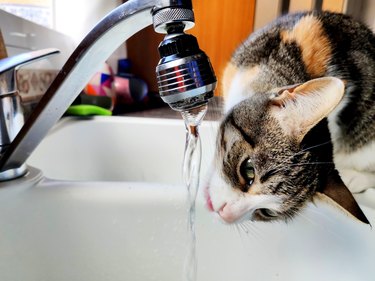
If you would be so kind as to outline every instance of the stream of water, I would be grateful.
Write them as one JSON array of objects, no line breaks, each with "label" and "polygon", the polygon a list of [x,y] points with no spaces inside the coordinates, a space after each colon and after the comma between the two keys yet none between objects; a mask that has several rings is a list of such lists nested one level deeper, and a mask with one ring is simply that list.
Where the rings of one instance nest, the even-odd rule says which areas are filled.
[{"label": "stream of water", "polygon": [[203,106],[187,111],[182,112],[182,116],[185,122],[186,129],[187,131],[184,157],[183,164],[183,179],[187,188],[188,198],[187,197],[188,203],[188,245],[187,254],[185,262],[184,277],[186,281],[196,281],[197,275],[196,239],[195,230],[195,205],[199,184],[199,178],[201,159],[201,143],[199,135],[199,126],[207,111],[207,105],[203,105]]}]

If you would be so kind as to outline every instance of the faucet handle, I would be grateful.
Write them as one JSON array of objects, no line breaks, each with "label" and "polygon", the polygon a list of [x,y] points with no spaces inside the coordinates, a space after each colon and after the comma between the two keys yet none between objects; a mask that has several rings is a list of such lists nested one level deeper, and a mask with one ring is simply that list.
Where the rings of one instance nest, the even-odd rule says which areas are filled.
[{"label": "faucet handle", "polygon": [[58,49],[50,48],[46,49],[19,54],[11,57],[5,58],[0,60],[0,97],[4,95],[8,95],[12,93],[16,92],[15,75],[15,71],[20,67],[24,65],[35,61],[50,55],[56,54],[60,52]]},{"label": "faucet handle", "polygon": [[52,48],[49,48],[20,54],[11,57],[5,58],[0,60],[0,75],[10,70],[16,69],[21,66],[23,65],[34,61],[45,57],[51,55],[56,54],[60,52],[58,49]]},{"label": "faucet handle", "polygon": [[[24,124],[24,116],[22,107],[20,97],[16,88],[16,70],[21,66],[39,59],[44,58],[47,56],[59,53],[59,50],[55,49],[42,49],[44,50],[35,51],[21,54],[0,60],[0,141],[0,158],[12,142]],[[26,171],[25,165],[0,172],[0,181],[23,175]]]}]

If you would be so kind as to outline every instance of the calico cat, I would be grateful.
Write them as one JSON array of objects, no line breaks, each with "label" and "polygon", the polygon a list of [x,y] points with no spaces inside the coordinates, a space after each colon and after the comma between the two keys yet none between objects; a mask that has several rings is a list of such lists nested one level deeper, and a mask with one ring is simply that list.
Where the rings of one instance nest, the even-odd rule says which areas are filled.
[{"label": "calico cat", "polygon": [[225,70],[222,81],[226,115],[221,122],[217,138],[217,147],[213,167],[205,191],[207,205],[210,210],[217,212],[224,221],[230,223],[245,220],[288,220],[296,215],[308,202],[317,198],[329,201],[363,222],[369,223],[350,192],[359,192],[375,186],[375,37],[369,28],[345,15],[327,12],[314,11],[283,16],[261,30],[251,35],[235,52]]}]

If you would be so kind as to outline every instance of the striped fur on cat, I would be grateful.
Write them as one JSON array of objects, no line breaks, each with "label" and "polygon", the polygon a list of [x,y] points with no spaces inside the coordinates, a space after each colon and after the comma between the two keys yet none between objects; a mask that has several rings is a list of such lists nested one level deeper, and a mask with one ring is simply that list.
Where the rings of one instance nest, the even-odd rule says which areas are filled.
[{"label": "striped fur on cat", "polygon": [[235,52],[225,71],[222,82],[226,105],[226,115],[221,123],[217,139],[217,152],[206,190],[208,207],[219,214],[223,220],[229,223],[241,220],[289,220],[309,201],[319,198],[332,202],[363,222],[369,223],[350,192],[359,192],[375,186],[375,37],[369,28],[345,15],[326,12],[306,12],[284,16],[249,37]]}]

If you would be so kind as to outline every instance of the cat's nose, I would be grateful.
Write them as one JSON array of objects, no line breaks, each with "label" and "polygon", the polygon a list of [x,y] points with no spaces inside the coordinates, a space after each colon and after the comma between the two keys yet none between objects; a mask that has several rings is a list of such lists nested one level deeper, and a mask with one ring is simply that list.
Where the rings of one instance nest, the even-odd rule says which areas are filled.
[{"label": "cat's nose", "polygon": [[239,216],[232,211],[230,207],[229,207],[227,203],[224,203],[221,208],[217,212],[222,220],[227,223],[234,223],[237,219],[238,221]]},{"label": "cat's nose", "polygon": [[238,220],[239,216],[233,208],[228,203],[223,201],[219,202],[216,202],[215,207],[212,201],[209,190],[208,186],[207,185],[204,189],[204,195],[207,209],[211,212],[213,212],[217,213],[222,220],[227,223],[232,223]]}]

